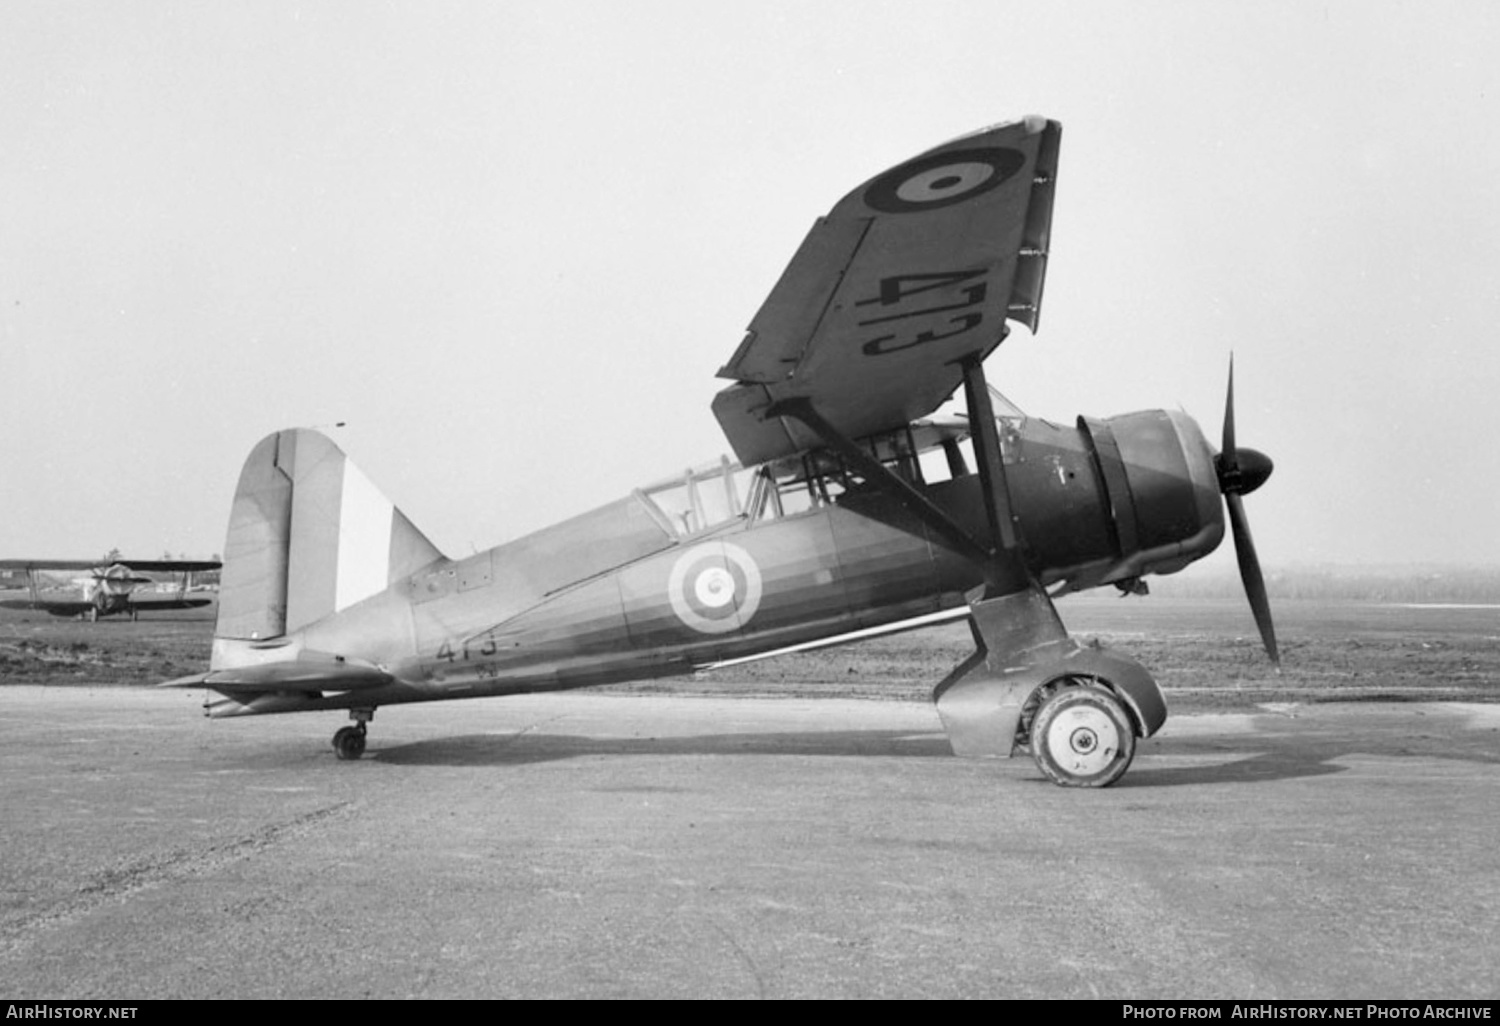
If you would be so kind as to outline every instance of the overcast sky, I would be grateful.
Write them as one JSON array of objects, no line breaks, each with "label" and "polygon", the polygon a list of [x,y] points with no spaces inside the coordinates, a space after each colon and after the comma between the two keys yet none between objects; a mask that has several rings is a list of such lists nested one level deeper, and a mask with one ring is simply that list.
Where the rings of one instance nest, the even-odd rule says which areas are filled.
[{"label": "overcast sky", "polygon": [[243,3],[11,0],[0,7],[0,557],[91,557],[116,546],[131,556],[218,553],[240,464],[257,439],[283,426],[348,424],[329,433],[442,550],[460,556],[520,535],[728,450],[708,407],[723,363],[814,219],[865,178],[956,135],[1035,112],[1064,123],[1052,252],[1039,335],[1018,327],[987,366],[990,380],[1030,413],[1059,421],[1180,405],[1218,437],[1229,352],[1235,352],[1239,439],[1276,459],[1276,476],[1245,503],[1267,569],[1311,563],[1500,563],[1500,4],[1474,2],[835,2]]}]

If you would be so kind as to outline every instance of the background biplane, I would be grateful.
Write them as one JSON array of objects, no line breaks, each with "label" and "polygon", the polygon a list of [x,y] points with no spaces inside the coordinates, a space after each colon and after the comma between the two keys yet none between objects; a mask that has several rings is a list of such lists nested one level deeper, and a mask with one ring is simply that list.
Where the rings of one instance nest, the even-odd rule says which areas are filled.
[{"label": "background biplane", "polygon": [[[977,650],[935,687],[937,709],[958,755],[1002,756],[1028,745],[1042,772],[1061,785],[1104,786],[1120,778],[1142,738],[1165,722],[1165,702],[1152,676],[1128,656],[1072,641],[1050,601],[1057,593],[1105,585],[1141,593],[1146,574],[1175,572],[1214,550],[1223,537],[1226,503],[1253,612],[1271,658],[1277,658],[1269,608],[1240,499],[1270,474],[1270,460],[1234,444],[1232,368],[1221,452],[1216,453],[1187,414],[1152,410],[1058,426],[996,403],[982,364],[1017,321],[1036,331],[1047,259],[1061,126],[1033,116],[952,141],[885,172],[853,191],[815,224],[720,375],[735,382],[716,396],[713,409],[738,458],[695,469],[563,523],[466,559],[447,559],[322,434],[302,428],[270,434],[250,452],[232,506],[210,670],[164,686],[205,687],[223,697],[205,703],[210,716],[347,708],[353,721],[333,736],[339,758],[359,758],[375,708],[388,704],[569,688],[689,672],[794,648],[968,617]],[[962,390],[967,416],[932,416]]]},{"label": "background biplane", "polygon": [[[218,570],[222,564],[216,561],[115,559],[111,560],[0,560],[0,570],[25,573],[25,599],[0,599],[0,608],[40,610],[59,617],[86,617],[92,621],[104,616],[128,614],[134,621],[142,611],[179,610],[204,607],[212,603],[212,596],[191,593],[193,573]],[[62,591],[41,578],[48,571],[69,571],[86,570],[90,575]],[[162,581],[143,574],[176,574],[175,588],[161,591]]]}]

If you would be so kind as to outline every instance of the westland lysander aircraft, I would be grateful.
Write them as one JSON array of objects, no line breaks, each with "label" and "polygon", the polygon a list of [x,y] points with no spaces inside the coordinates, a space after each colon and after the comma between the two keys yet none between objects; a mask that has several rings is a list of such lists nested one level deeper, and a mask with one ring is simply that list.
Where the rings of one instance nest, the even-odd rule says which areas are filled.
[{"label": "westland lysander aircraft", "polygon": [[[1009,320],[1037,329],[1061,132],[1058,123],[1034,116],[952,141],[872,178],[816,222],[725,367],[714,411],[738,458],[702,467],[540,532],[464,559],[445,558],[322,434],[301,428],[269,435],[248,456],[232,507],[210,670],[166,685],[206,688],[223,696],[205,703],[211,717],[346,708],[352,721],[332,739],[339,758],[358,759],[375,709],[398,703],[571,688],[695,671],[753,657],[967,617],[977,649],[936,686],[934,700],[955,752],[968,756],[1004,756],[1028,746],[1044,775],[1064,786],[1107,786],[1129,766],[1137,741],[1162,727],[1166,703],[1151,675],[1128,656],[1071,640],[1051,602],[1056,594],[1104,585],[1141,593],[1145,574],[1177,572],[1215,549],[1224,534],[1223,496],[1254,614],[1272,659],[1277,654],[1267,598],[1239,499],[1270,474],[1268,459],[1234,443],[1232,384],[1219,453],[1185,413],[1148,411],[1061,425],[1022,416],[988,388],[982,362],[1007,337]],[[931,416],[962,389],[967,417]]]},{"label": "westland lysander aircraft", "polygon": [[[39,610],[61,617],[86,617],[91,621],[110,615],[127,614],[135,621],[143,611],[178,610],[208,606],[213,597],[192,592],[192,573],[216,570],[222,565],[216,561],[156,560],[116,560],[109,562],[78,560],[0,560],[0,570],[25,571],[27,598],[0,600],[0,607]],[[44,571],[87,570],[90,576],[78,582],[75,595],[65,595],[45,586],[38,576]],[[176,587],[168,591],[160,591],[162,582],[142,575],[146,573],[172,573],[177,575]]]}]

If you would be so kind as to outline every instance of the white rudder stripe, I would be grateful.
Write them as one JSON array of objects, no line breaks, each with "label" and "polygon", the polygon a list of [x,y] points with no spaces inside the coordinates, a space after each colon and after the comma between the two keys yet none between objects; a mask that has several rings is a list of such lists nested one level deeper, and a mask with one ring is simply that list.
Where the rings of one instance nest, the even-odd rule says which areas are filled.
[{"label": "white rudder stripe", "polygon": [[390,578],[390,552],[394,507],[356,466],[346,458],[343,462],[343,470],[334,611],[342,610],[387,588]]}]

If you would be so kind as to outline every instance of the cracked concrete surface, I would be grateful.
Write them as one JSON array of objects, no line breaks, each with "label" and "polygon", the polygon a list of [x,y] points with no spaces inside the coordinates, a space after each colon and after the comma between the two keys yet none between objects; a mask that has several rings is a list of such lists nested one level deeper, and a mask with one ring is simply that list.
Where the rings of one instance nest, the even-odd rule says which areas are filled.
[{"label": "cracked concrete surface", "polygon": [[980,763],[951,757],[930,706],[894,702],[679,698],[577,693],[385,709],[372,726],[366,759],[341,764],[328,747],[337,715],[204,721],[190,692],[12,687],[0,694],[0,990],[7,998],[392,997],[732,997],[1492,998],[1498,994],[1500,707],[1436,703],[1309,705],[1176,718],[1143,748],[1121,786],[1102,792],[1065,791],[1044,783],[1028,759]]}]

